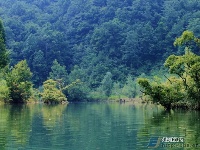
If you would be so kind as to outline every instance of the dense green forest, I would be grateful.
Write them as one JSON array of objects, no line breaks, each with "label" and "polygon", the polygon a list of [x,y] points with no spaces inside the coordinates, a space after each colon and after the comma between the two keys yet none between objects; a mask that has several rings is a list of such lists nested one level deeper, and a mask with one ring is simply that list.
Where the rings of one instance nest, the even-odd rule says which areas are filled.
[{"label": "dense green forest", "polygon": [[[44,83],[54,86],[52,79],[59,82],[60,87],[69,100],[83,100],[103,98],[111,97],[115,98],[124,95],[128,97],[135,97],[138,93],[138,88],[136,84],[135,78],[141,76],[159,74],[159,69],[162,72],[165,59],[172,54],[181,55],[185,53],[184,48],[180,46],[179,48],[173,46],[174,39],[181,35],[183,31],[188,30],[193,31],[197,38],[200,34],[200,2],[197,0],[86,0],[5,0],[0,2],[0,14],[5,30],[5,38],[6,46],[10,54],[10,66],[15,66],[20,60],[26,60],[32,74],[33,87],[43,91],[41,87]],[[194,53],[199,54],[198,48],[194,47]]]}]

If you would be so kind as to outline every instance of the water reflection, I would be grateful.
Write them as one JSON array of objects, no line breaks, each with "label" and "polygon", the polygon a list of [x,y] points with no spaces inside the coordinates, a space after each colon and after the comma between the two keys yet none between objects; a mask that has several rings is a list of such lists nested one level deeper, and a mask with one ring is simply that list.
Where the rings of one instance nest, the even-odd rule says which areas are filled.
[{"label": "water reflection", "polygon": [[147,149],[148,142],[151,137],[181,136],[185,138],[186,143],[197,144],[200,139],[199,130],[200,132],[199,118],[200,113],[197,111],[186,111],[180,110],[170,111],[166,111],[160,106],[149,104],[140,104],[134,105],[131,103],[122,104],[114,103],[73,103],[75,104],[63,105],[44,105],[40,104],[34,105],[0,105],[0,150],[13,149],[18,149],[22,150],[29,149],[46,149],[50,150],[57,149],[79,150],[98,149],[102,150],[109,149],[109,150],[120,149],[126,150],[131,149]]},{"label": "water reflection", "polygon": [[[149,138],[154,137],[183,137],[186,145],[185,149],[188,149],[187,145],[191,146],[195,144],[200,144],[200,133],[199,135],[200,128],[200,124],[199,120],[200,116],[200,112],[198,111],[192,111],[186,110],[188,111],[180,110],[174,110],[176,111],[170,110],[172,111],[162,111],[159,113],[154,113],[152,117],[145,120],[145,125],[140,132],[144,134],[145,133]],[[189,149],[196,149],[198,148],[192,147],[194,148],[190,147]],[[172,148],[174,149],[178,149],[179,148]],[[181,148],[179,149],[184,149],[185,148]],[[163,149],[162,147],[159,148]]]},{"label": "water reflection", "polygon": [[27,143],[28,135],[29,130],[30,132],[31,120],[29,110],[30,109],[26,108],[26,105],[1,105],[0,111],[1,109],[0,116],[0,138],[1,136],[0,145],[0,149],[5,149],[6,146],[12,143],[18,147],[23,146]]},{"label": "water reflection", "polygon": [[63,118],[64,114],[63,113],[67,106],[68,105],[43,105],[43,107],[41,109],[42,114],[43,118],[43,123],[45,126],[45,127],[49,128],[53,128],[57,126],[59,124],[63,124],[64,120],[64,116]]}]

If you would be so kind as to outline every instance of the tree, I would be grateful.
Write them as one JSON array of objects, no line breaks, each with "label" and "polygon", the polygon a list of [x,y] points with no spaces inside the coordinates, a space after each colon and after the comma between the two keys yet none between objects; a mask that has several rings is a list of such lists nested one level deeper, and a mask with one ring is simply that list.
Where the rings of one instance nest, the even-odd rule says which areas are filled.
[{"label": "tree", "polygon": [[122,90],[120,86],[120,84],[118,81],[117,83],[115,82],[114,81],[112,91],[112,95],[116,96],[120,99],[122,94]]},{"label": "tree", "polygon": [[137,79],[138,83],[142,88],[141,92],[142,91],[145,96],[148,96],[148,100],[150,100],[154,102],[155,103],[159,103],[167,109],[169,109],[168,110],[172,108],[172,104],[184,99],[185,97],[184,91],[181,89],[183,88],[181,80],[174,77],[170,77],[167,81],[162,83],[155,78],[153,79],[155,80],[151,81],[145,78],[139,78]]},{"label": "tree", "polygon": [[129,74],[129,76],[127,78],[126,84],[124,86],[122,90],[123,94],[128,96],[130,98],[134,98],[136,95],[137,90],[136,92],[137,89],[136,88],[136,83],[132,78]]},{"label": "tree", "polygon": [[180,37],[176,38],[175,43],[174,41],[174,46],[183,46],[190,47],[194,41],[195,42],[198,44],[198,39],[194,36],[193,32],[187,30],[185,31],[184,31]]},{"label": "tree", "polygon": [[83,82],[81,82],[77,80],[76,82],[75,80],[75,84],[71,83],[73,86],[70,87],[66,89],[66,93],[69,101],[86,101],[90,99],[89,95],[89,91],[90,91],[86,84]]},{"label": "tree", "polygon": [[103,24],[98,28],[95,29],[92,36],[90,43],[91,43],[93,49],[97,51],[95,52],[98,53],[102,51],[108,55],[110,59],[111,58],[120,61],[120,60],[122,56],[121,46],[122,46],[125,40],[125,37],[123,33],[124,31],[123,29],[126,27],[123,22],[121,22],[116,18],[112,20]]},{"label": "tree", "polygon": [[[91,90],[95,90],[100,86],[106,72],[112,70],[112,78],[114,82],[120,82],[120,84],[124,84],[128,74],[137,76],[144,72],[147,74],[153,70],[157,70],[161,67],[162,63],[171,53],[184,55],[184,46],[177,49],[173,47],[174,38],[181,34],[181,32],[187,29],[197,32],[196,35],[199,36],[200,8],[200,2],[197,0],[154,0],[153,4],[151,0],[58,0],[20,0],[7,0],[1,3],[1,15],[4,20],[6,35],[6,45],[9,50],[11,59],[11,65],[17,64],[19,60],[26,59],[33,73],[33,81],[36,87],[43,83],[48,77],[51,70],[52,62],[56,59],[62,66],[66,66],[67,71],[70,73],[75,65],[79,66],[84,71],[83,80],[81,79]],[[5,61],[0,58],[0,61]]]},{"label": "tree", "polygon": [[33,81],[36,86],[38,86],[42,84],[46,79],[46,77],[48,73],[46,67],[46,61],[44,57],[44,53],[40,50],[38,52],[37,50],[34,54],[32,63],[33,73]]},{"label": "tree", "polygon": [[9,72],[6,78],[7,84],[10,90],[10,94],[11,102],[16,103],[22,103],[26,102],[31,95],[32,82],[31,81],[32,74],[29,67],[28,66],[26,60],[22,60],[11,69],[11,72]]},{"label": "tree", "polygon": [[8,56],[8,52],[6,49],[5,41],[6,43],[5,37],[5,33],[2,21],[0,19],[0,68],[2,68],[6,66],[8,64],[9,60]]},{"label": "tree", "polygon": [[52,80],[57,81],[57,83],[60,89],[64,88],[67,84],[68,82],[68,74],[65,66],[61,66],[56,59],[53,61],[53,64],[51,68],[51,72],[49,74],[49,79],[54,79]]},{"label": "tree", "polygon": [[5,72],[4,68],[6,69],[7,67],[6,68],[4,67],[8,65],[9,61],[8,54],[8,51],[6,49],[5,41],[6,43],[5,36],[5,32],[2,21],[0,19],[0,100],[5,100],[3,101],[9,100],[10,92],[9,88],[5,79],[5,75],[4,70]]},{"label": "tree", "polygon": [[139,78],[138,81],[139,85],[143,88],[142,92],[146,95],[150,96],[153,102],[158,102],[169,110],[172,106],[172,103],[177,103],[181,100],[183,102],[189,101],[194,107],[199,109],[200,107],[200,56],[197,55],[192,52],[191,51],[191,45],[196,44],[199,46],[200,40],[196,37],[195,37],[193,33],[189,31],[184,31],[182,35],[175,40],[174,45],[182,46],[186,46],[185,49],[185,54],[181,56],[171,55],[167,58],[164,65],[168,68],[170,74],[175,74],[176,76],[166,77],[168,81],[162,82],[164,83],[158,82],[154,79],[152,82],[147,79],[143,78]]},{"label": "tree", "polygon": [[104,93],[105,93],[106,96],[110,96],[111,94],[113,85],[112,76],[111,72],[107,72],[103,79],[101,83],[102,85],[101,84]]},{"label": "tree", "polygon": [[74,68],[69,75],[69,83],[71,83],[67,87],[65,91],[66,94],[70,102],[71,101],[85,101],[89,99],[89,91],[90,91],[88,87],[88,83],[87,76],[85,73],[85,71],[81,68],[77,66],[74,66]]},{"label": "tree", "polygon": [[200,56],[199,56],[195,54],[191,51],[192,46],[194,43],[200,47],[200,39],[194,36],[193,32],[189,31],[184,31],[181,36],[176,39],[174,43],[175,46],[185,46],[185,54],[181,56],[170,55],[165,62],[165,66],[168,68],[170,73],[178,75],[182,80],[184,87],[185,91],[186,91],[188,98],[190,98],[196,101],[200,106],[200,100],[199,102],[200,96]]},{"label": "tree", "polygon": [[41,92],[42,98],[42,99],[44,102],[45,103],[59,103],[63,101],[66,101],[67,100],[66,96],[62,93],[62,89],[58,89],[57,86],[57,81],[52,80],[54,79],[50,79],[48,80],[43,83],[43,87],[44,89],[42,93]]},{"label": "tree", "polygon": [[68,78],[67,80],[68,76],[67,78],[68,74],[65,66],[61,66],[56,59],[53,61],[53,64],[51,68],[51,72],[49,74],[49,78],[55,80],[61,79],[64,83],[65,81],[65,85],[66,85]]}]

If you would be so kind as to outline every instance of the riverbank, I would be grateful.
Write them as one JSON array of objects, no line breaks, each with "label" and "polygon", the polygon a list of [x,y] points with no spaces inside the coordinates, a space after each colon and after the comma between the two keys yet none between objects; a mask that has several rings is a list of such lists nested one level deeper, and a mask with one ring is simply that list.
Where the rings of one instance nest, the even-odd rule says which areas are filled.
[{"label": "riverbank", "polygon": [[[153,104],[153,101],[145,99],[145,100],[141,98],[137,97],[138,98],[125,98],[117,99],[99,100],[83,101],[84,102],[106,102],[110,103],[108,102],[115,103],[127,103],[135,105],[140,104]],[[171,103],[171,109],[177,109],[190,110],[194,109],[195,110],[199,110],[200,106],[199,104],[194,104],[188,101],[177,101],[179,102]],[[41,100],[38,100],[31,98],[29,100],[24,103],[20,103],[23,104],[45,104],[49,105],[62,104],[67,104],[76,102],[77,103],[82,103],[79,101],[64,101],[60,103],[45,103]],[[7,104],[2,100],[0,100],[0,105]],[[158,102],[157,105],[160,105]],[[11,102],[10,104],[12,104]]]}]

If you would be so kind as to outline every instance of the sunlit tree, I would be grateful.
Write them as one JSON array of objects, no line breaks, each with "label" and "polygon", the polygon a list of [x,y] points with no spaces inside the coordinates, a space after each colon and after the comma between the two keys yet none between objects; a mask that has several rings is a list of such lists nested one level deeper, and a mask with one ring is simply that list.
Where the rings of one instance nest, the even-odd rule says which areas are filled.
[{"label": "sunlit tree", "polygon": [[32,74],[29,67],[28,66],[26,60],[22,60],[24,61],[21,61],[12,68],[11,72],[9,72],[6,78],[8,86],[10,90],[10,94],[11,102],[18,103],[22,103],[27,101],[31,95],[32,82],[31,81]]}]

